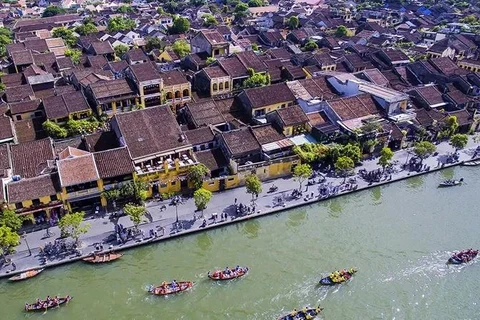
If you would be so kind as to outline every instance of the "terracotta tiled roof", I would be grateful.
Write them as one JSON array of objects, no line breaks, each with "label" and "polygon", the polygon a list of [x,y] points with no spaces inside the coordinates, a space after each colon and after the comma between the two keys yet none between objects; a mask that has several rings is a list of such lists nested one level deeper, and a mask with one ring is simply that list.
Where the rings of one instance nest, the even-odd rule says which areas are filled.
[{"label": "terracotta tiled roof", "polygon": [[130,60],[131,61],[147,61],[149,60],[147,56],[145,54],[142,49],[136,48],[138,49],[132,49],[127,52],[126,55]]},{"label": "terracotta tiled roof", "polygon": [[91,51],[95,54],[97,55],[112,54],[114,53],[114,50],[110,43],[107,41],[101,42],[103,41],[96,41],[91,43]]},{"label": "terracotta tiled roof", "polygon": [[208,76],[211,79],[222,77],[226,77],[229,75],[219,66],[210,66],[212,67],[207,67],[202,69]]},{"label": "terracotta tiled roof", "polygon": [[114,118],[118,124],[119,129],[124,140],[129,149],[132,159],[135,159],[168,151],[178,148],[184,147],[189,145],[188,141],[182,138],[182,133],[178,124],[170,108],[166,106],[160,106],[115,115]]},{"label": "terracotta tiled roof", "polygon": [[236,54],[236,55],[242,64],[248,69],[248,68],[252,68],[255,72],[263,72],[267,70],[266,66],[264,64],[253,51],[243,51],[245,52],[240,52]]},{"label": "terracotta tiled roof", "polygon": [[240,155],[247,153],[253,153],[261,149],[260,145],[251,131],[249,127],[245,127],[240,129],[227,132],[223,132],[221,135],[223,136],[226,146],[230,152],[233,156]]},{"label": "terracotta tiled roof", "polygon": [[295,97],[285,83],[281,83],[268,86],[255,88],[251,88],[244,91],[250,102],[253,108],[258,108],[285,102],[285,103],[295,101]]},{"label": "terracotta tiled roof", "polygon": [[205,127],[201,127],[193,130],[189,130],[184,132],[188,140],[192,145],[196,145],[208,143],[214,140],[214,135],[210,127],[206,126]]},{"label": "terracotta tiled roof", "polygon": [[58,174],[46,174],[34,178],[22,179],[17,182],[11,182],[7,185],[8,195],[8,203],[18,203],[26,200],[30,200],[37,199],[41,197],[55,195],[61,191],[58,182]]},{"label": "terracotta tiled roof", "polygon": [[163,72],[160,76],[163,80],[165,86],[171,86],[184,84],[188,84],[189,82],[186,78],[180,71],[176,70],[172,70],[172,71]]},{"label": "terracotta tiled roof", "polygon": [[7,88],[5,91],[6,97],[7,102],[18,102],[24,100],[30,100],[30,98],[34,98],[35,96],[31,86],[28,84],[19,86]]},{"label": "terracotta tiled roof", "polygon": [[199,102],[195,103],[188,103],[187,106],[188,113],[190,114],[195,127],[200,127],[206,125],[216,125],[225,123],[226,121],[222,114],[218,111],[214,102],[210,100],[210,101]]},{"label": "terracotta tiled roof", "polygon": [[223,36],[216,30],[202,30],[200,31],[206,39],[211,45],[226,44],[227,42]]},{"label": "terracotta tiled roof", "polygon": [[128,150],[125,146],[121,148],[113,149],[94,153],[94,157],[100,178],[112,178],[129,174],[132,174],[134,170],[133,164]]},{"label": "terracotta tiled roof", "polygon": [[115,79],[117,80],[105,81],[100,81],[89,85],[96,100],[108,99],[110,99],[116,96],[129,95],[134,95],[135,93],[125,79]]},{"label": "terracotta tiled roof", "polygon": [[55,156],[53,150],[52,141],[49,137],[45,139],[32,141],[11,146],[13,173],[15,175],[19,175],[23,178],[31,178],[40,175],[44,169],[48,168],[48,161],[54,160]]},{"label": "terracotta tiled roof", "polygon": [[7,170],[12,168],[11,167],[11,163],[9,145],[7,144],[0,144],[0,179],[6,177],[7,177]]},{"label": "terracotta tiled roof", "polygon": [[234,78],[248,77],[247,70],[247,69],[241,62],[236,55],[232,57],[226,58],[219,61],[220,66],[225,70],[227,74]]},{"label": "terracotta tiled roof", "polygon": [[280,120],[282,121],[284,126],[291,126],[303,124],[308,122],[308,119],[300,106],[292,106],[284,108],[278,109],[275,111],[279,116]]},{"label": "terracotta tiled roof", "polygon": [[129,67],[135,77],[139,82],[155,80],[160,80],[160,74],[156,69],[151,63],[143,63],[139,64],[136,64]]},{"label": "terracotta tiled roof", "polygon": [[366,94],[361,95],[329,101],[329,104],[342,120],[348,120],[363,117],[374,114],[378,114],[379,112],[374,103],[370,95]]},{"label": "terracotta tiled roof", "polygon": [[16,65],[23,65],[32,64],[33,62],[33,58],[30,50],[26,50],[22,51],[16,51],[11,54],[13,62]]},{"label": "terracotta tiled roof", "polygon": [[14,135],[13,130],[13,128],[11,118],[4,115],[0,115],[0,141],[5,140],[12,139]]},{"label": "terracotta tiled roof", "polygon": [[60,179],[61,186],[64,187],[71,186],[88,182],[99,180],[99,175],[93,155],[92,153],[85,155],[58,160],[57,163],[58,171]]},{"label": "terracotta tiled roof", "polygon": [[15,73],[11,74],[6,74],[1,77],[1,81],[7,88],[9,87],[13,87],[22,85],[26,83],[25,80],[24,75],[21,73]]},{"label": "terracotta tiled roof", "polygon": [[261,145],[273,142],[279,141],[285,139],[285,137],[277,131],[269,124],[265,125],[263,125],[251,127],[252,132],[255,137],[257,140]]},{"label": "terracotta tiled roof", "polygon": [[442,103],[444,103],[444,101],[442,97],[442,95],[435,86],[427,86],[423,87],[419,87],[414,90],[415,91],[430,105],[434,105]]},{"label": "terracotta tiled roof", "polygon": [[220,148],[215,148],[217,149],[208,150],[197,152],[195,152],[195,155],[198,161],[203,164],[211,171],[218,169],[223,168],[228,166],[228,162]]},{"label": "terracotta tiled roof", "polygon": [[18,121],[14,121],[15,130],[18,142],[23,143],[33,141],[37,139],[41,139],[46,137],[46,136],[43,130],[42,125],[43,119],[30,119]]},{"label": "terracotta tiled roof", "polygon": [[40,53],[48,51],[48,47],[46,42],[45,39],[30,39],[32,40],[27,40],[24,42],[25,46],[26,49],[38,52]]},{"label": "terracotta tiled roof", "polygon": [[102,55],[99,55],[95,56],[87,56],[87,59],[88,63],[92,68],[97,69],[102,69],[108,62],[108,60]]}]

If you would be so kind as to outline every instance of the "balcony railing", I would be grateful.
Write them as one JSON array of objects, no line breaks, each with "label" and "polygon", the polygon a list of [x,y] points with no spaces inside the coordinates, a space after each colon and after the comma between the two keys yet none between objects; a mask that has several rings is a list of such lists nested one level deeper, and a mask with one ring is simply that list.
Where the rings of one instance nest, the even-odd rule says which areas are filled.
[{"label": "balcony railing", "polygon": [[98,188],[89,188],[91,189],[86,189],[74,192],[67,193],[66,198],[69,199],[73,199],[82,197],[91,196],[100,195],[100,190],[99,192]]},{"label": "balcony railing", "polygon": [[19,214],[27,214],[48,209],[62,206],[62,201],[58,200],[54,201],[52,201],[46,204],[43,204],[33,205],[29,207],[19,208],[21,209],[16,209],[15,212]]}]

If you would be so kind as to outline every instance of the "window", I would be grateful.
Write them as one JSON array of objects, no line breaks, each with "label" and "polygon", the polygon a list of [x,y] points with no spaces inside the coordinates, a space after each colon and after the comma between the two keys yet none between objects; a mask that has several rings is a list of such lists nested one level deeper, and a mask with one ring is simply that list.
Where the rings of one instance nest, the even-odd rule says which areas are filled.
[{"label": "window", "polygon": [[181,96],[180,91],[176,91],[175,94],[175,98],[180,98]]},{"label": "window", "polygon": [[167,184],[163,182],[160,182],[160,188],[166,188],[167,186]]},{"label": "window", "polygon": [[218,89],[217,85],[215,82],[213,85],[213,91],[217,91]]},{"label": "window", "polygon": [[57,195],[51,195],[50,197],[51,201],[57,201],[58,200]]},{"label": "window", "polygon": [[20,115],[16,115],[16,120],[22,120],[22,116]]},{"label": "window", "polygon": [[167,92],[166,97],[167,100],[169,100],[173,99],[173,93],[171,92]]},{"label": "window", "polygon": [[225,82],[225,89],[229,89],[229,82]]},{"label": "window", "polygon": [[23,204],[21,203],[16,203],[15,205],[16,209],[22,209],[23,208]]},{"label": "window", "polygon": [[172,181],[171,184],[173,186],[177,185],[176,184],[176,181]]},{"label": "window", "polygon": [[184,89],[183,91],[183,95],[184,97],[188,97],[189,95],[189,90],[188,89]]},{"label": "window", "polygon": [[36,117],[42,117],[43,116],[43,112],[41,111],[36,111],[35,114]]},{"label": "window", "polygon": [[218,55],[220,53],[219,50],[220,49],[215,49],[214,51],[214,55]]},{"label": "window", "polygon": [[223,83],[221,83],[223,82],[219,83],[219,90],[223,90]]},{"label": "window", "polygon": [[39,206],[41,203],[39,199],[34,199],[33,198],[32,203],[34,206]]}]

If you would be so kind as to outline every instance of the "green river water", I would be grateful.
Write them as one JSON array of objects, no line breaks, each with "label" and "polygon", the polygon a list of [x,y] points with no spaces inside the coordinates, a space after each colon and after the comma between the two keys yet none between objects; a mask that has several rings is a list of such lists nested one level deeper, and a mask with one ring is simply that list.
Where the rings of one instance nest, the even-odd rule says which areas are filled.
[{"label": "green river water", "polygon": [[[21,283],[0,282],[0,320],[27,319],[137,319],[273,319],[295,308],[320,305],[325,309],[320,319],[480,319],[480,264],[476,262],[465,266],[447,266],[445,262],[453,250],[480,246],[478,231],[480,216],[478,210],[480,183],[480,169],[458,167],[349,195],[301,208],[125,252],[123,259],[108,265],[87,265],[80,262],[48,270],[37,277]],[[24,303],[55,294],[74,296],[68,306],[38,314],[22,312]],[[175,296],[164,297],[150,296],[146,291],[149,284],[159,284],[173,279],[195,281],[194,289]],[[251,272],[244,277],[225,284],[207,280],[207,270],[237,265],[249,266]],[[351,281],[336,287],[318,287],[321,275],[337,269],[356,266],[360,270]],[[465,177],[467,185],[439,190],[436,186],[439,181],[454,177]]]}]

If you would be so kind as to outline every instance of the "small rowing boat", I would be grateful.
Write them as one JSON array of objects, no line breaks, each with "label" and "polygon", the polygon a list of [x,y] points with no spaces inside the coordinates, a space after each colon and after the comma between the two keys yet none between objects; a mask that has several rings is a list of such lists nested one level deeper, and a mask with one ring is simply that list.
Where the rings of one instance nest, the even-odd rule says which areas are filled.
[{"label": "small rowing boat", "polygon": [[348,271],[344,269],[339,271],[336,271],[332,273],[328,276],[321,279],[319,282],[322,285],[332,286],[338,284],[342,283],[350,279],[350,278],[358,271],[353,268],[352,268],[348,270]]},{"label": "small rowing boat", "polygon": [[249,269],[246,267],[241,267],[237,266],[236,268],[230,268],[232,269],[227,268],[224,270],[216,270],[212,273],[208,271],[208,277],[213,280],[229,280],[239,278],[243,276],[247,273]]},{"label": "small rowing boat", "polygon": [[19,281],[28,279],[36,276],[44,270],[43,268],[41,269],[36,269],[27,271],[19,274],[15,276],[9,278],[8,280],[13,281]]},{"label": "small rowing boat", "polygon": [[296,309],[294,310],[290,313],[286,315],[279,318],[277,319],[280,320],[297,320],[312,319],[316,317],[323,309],[323,308],[318,307],[316,308],[304,308],[303,310],[297,311]]},{"label": "small rowing boat", "polygon": [[179,293],[187,290],[194,286],[194,282],[190,281],[181,281],[179,282],[175,282],[175,284],[172,283],[174,282],[168,283],[164,282],[162,285],[155,287],[152,284],[149,289],[149,292],[155,295],[162,295],[162,296],[166,295]]},{"label": "small rowing boat", "polygon": [[25,303],[25,311],[46,311],[49,309],[55,308],[67,303],[74,298],[67,295],[66,297],[49,299],[51,300],[47,301],[48,300],[42,300],[32,304]]},{"label": "small rowing boat", "polygon": [[465,250],[457,253],[450,257],[447,263],[452,264],[461,264],[469,262],[473,260],[478,254],[478,250],[468,249],[470,250]]},{"label": "small rowing boat", "polygon": [[462,163],[463,166],[476,166],[480,165],[480,160],[473,160],[471,161],[467,161]]},{"label": "small rowing boat", "polygon": [[440,183],[439,186],[440,187],[449,187],[454,186],[461,185],[463,181],[463,178],[459,179],[461,180],[446,180]]},{"label": "small rowing boat", "polygon": [[94,254],[83,259],[82,260],[89,263],[105,263],[113,261],[118,259],[124,255],[120,253],[109,252],[111,253],[98,254]]}]

